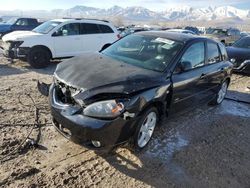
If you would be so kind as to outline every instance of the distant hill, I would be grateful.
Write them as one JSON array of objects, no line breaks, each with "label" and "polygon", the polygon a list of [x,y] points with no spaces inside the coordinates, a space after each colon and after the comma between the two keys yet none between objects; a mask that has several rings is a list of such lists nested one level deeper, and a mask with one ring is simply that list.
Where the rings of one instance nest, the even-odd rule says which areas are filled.
[{"label": "distant hill", "polygon": [[57,9],[49,11],[43,10],[36,10],[24,11],[20,10],[8,11],[0,11],[0,15],[7,15],[30,16],[44,18],[69,17],[91,17],[100,18],[121,17],[124,19],[131,21],[152,21],[156,20],[161,21],[208,21],[228,19],[237,20],[245,20],[250,18],[250,10],[246,10],[240,9],[230,6],[213,7],[201,8],[195,8],[187,6],[178,7],[174,8],[166,8],[166,10],[160,12],[152,11],[143,7],[131,7],[123,8],[118,6],[114,6],[108,9],[103,9],[91,7],[83,6],[76,6],[69,9]]}]

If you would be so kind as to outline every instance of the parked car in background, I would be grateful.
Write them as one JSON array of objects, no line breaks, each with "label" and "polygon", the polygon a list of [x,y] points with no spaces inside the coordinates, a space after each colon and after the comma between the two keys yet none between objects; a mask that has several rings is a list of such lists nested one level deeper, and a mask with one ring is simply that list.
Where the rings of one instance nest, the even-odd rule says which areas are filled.
[{"label": "parked car in background", "polygon": [[190,30],[180,29],[169,29],[165,31],[171,32],[175,32],[179,33],[188,34],[197,35],[197,34]]},{"label": "parked car in background", "polygon": [[245,36],[247,37],[243,37],[237,41],[231,46],[226,48],[229,58],[232,62],[234,65],[234,69],[232,69],[236,72],[240,72],[248,74],[250,74],[250,36]]},{"label": "parked car in background", "polygon": [[193,32],[197,35],[201,34],[200,33],[199,29],[196,27],[191,26],[187,26],[183,29],[188,30]]},{"label": "parked car in background", "polygon": [[120,34],[121,38],[122,38],[128,35],[138,32],[144,31],[148,31],[149,29],[150,28],[138,27],[130,27],[132,28],[128,28],[121,32]]},{"label": "parked car in background", "polygon": [[89,51],[99,51],[105,45],[111,44],[119,38],[119,35],[117,30],[112,24],[107,21],[98,20],[92,19],[56,19],[44,23],[37,27],[31,31],[18,31],[8,34],[3,37],[3,47],[5,56],[12,58],[26,58],[31,66],[35,68],[42,68],[48,66],[50,62],[50,59],[71,57],[79,55],[84,52]]},{"label": "parked car in background", "polygon": [[129,142],[134,149],[140,150],[148,144],[161,117],[175,115],[182,110],[207,102],[216,105],[221,103],[225,97],[232,70],[232,65],[228,60],[224,45],[207,38],[173,32],[155,31],[148,31],[135,33],[121,39],[100,52],[89,52],[59,64],[54,74],[54,81],[50,87],[50,94],[49,98],[54,125],[59,132],[66,137],[78,143],[87,145],[93,148],[107,149],[122,143]]},{"label": "parked car in background", "polygon": [[14,31],[21,30],[31,30],[38,26],[40,24],[37,19],[33,18],[17,18],[15,17],[8,20],[8,21],[4,23],[0,23],[0,37],[2,37],[6,34]]},{"label": "parked car in background", "polygon": [[231,28],[229,29],[210,28],[209,28],[206,33],[205,36],[216,40],[221,42],[226,45],[229,45],[233,43],[241,37],[240,32],[238,29]]},{"label": "parked car in background", "polygon": [[240,35],[242,37],[249,36],[250,34],[249,32],[241,32]]}]

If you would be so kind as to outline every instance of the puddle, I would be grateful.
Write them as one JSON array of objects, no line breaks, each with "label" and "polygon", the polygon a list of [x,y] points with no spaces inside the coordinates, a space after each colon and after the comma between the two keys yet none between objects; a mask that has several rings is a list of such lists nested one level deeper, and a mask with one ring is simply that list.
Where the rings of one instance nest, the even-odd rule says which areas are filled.
[{"label": "puddle", "polygon": [[241,103],[229,101],[225,100],[218,109],[217,108],[215,113],[225,115],[229,114],[229,115],[245,117],[250,117],[250,105],[248,105]]}]

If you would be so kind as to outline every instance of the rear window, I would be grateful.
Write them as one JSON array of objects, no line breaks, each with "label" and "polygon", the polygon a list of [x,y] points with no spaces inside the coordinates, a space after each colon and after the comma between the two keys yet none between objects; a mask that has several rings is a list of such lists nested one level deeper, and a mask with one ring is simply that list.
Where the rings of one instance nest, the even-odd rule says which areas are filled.
[{"label": "rear window", "polygon": [[98,25],[101,32],[102,33],[114,33],[114,32],[109,26],[105,25],[99,25],[101,24]]}]

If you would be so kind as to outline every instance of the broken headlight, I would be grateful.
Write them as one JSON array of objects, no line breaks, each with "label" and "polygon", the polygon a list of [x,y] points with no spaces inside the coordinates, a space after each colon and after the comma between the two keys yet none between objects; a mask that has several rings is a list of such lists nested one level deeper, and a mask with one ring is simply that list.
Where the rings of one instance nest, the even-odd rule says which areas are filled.
[{"label": "broken headlight", "polygon": [[120,115],[124,110],[124,104],[115,100],[106,100],[108,101],[104,101],[96,102],[86,107],[83,112],[84,115],[92,117],[105,118],[114,118]]},{"label": "broken headlight", "polygon": [[7,42],[6,43],[6,48],[10,49],[14,48],[18,48],[24,41],[9,41]]}]

